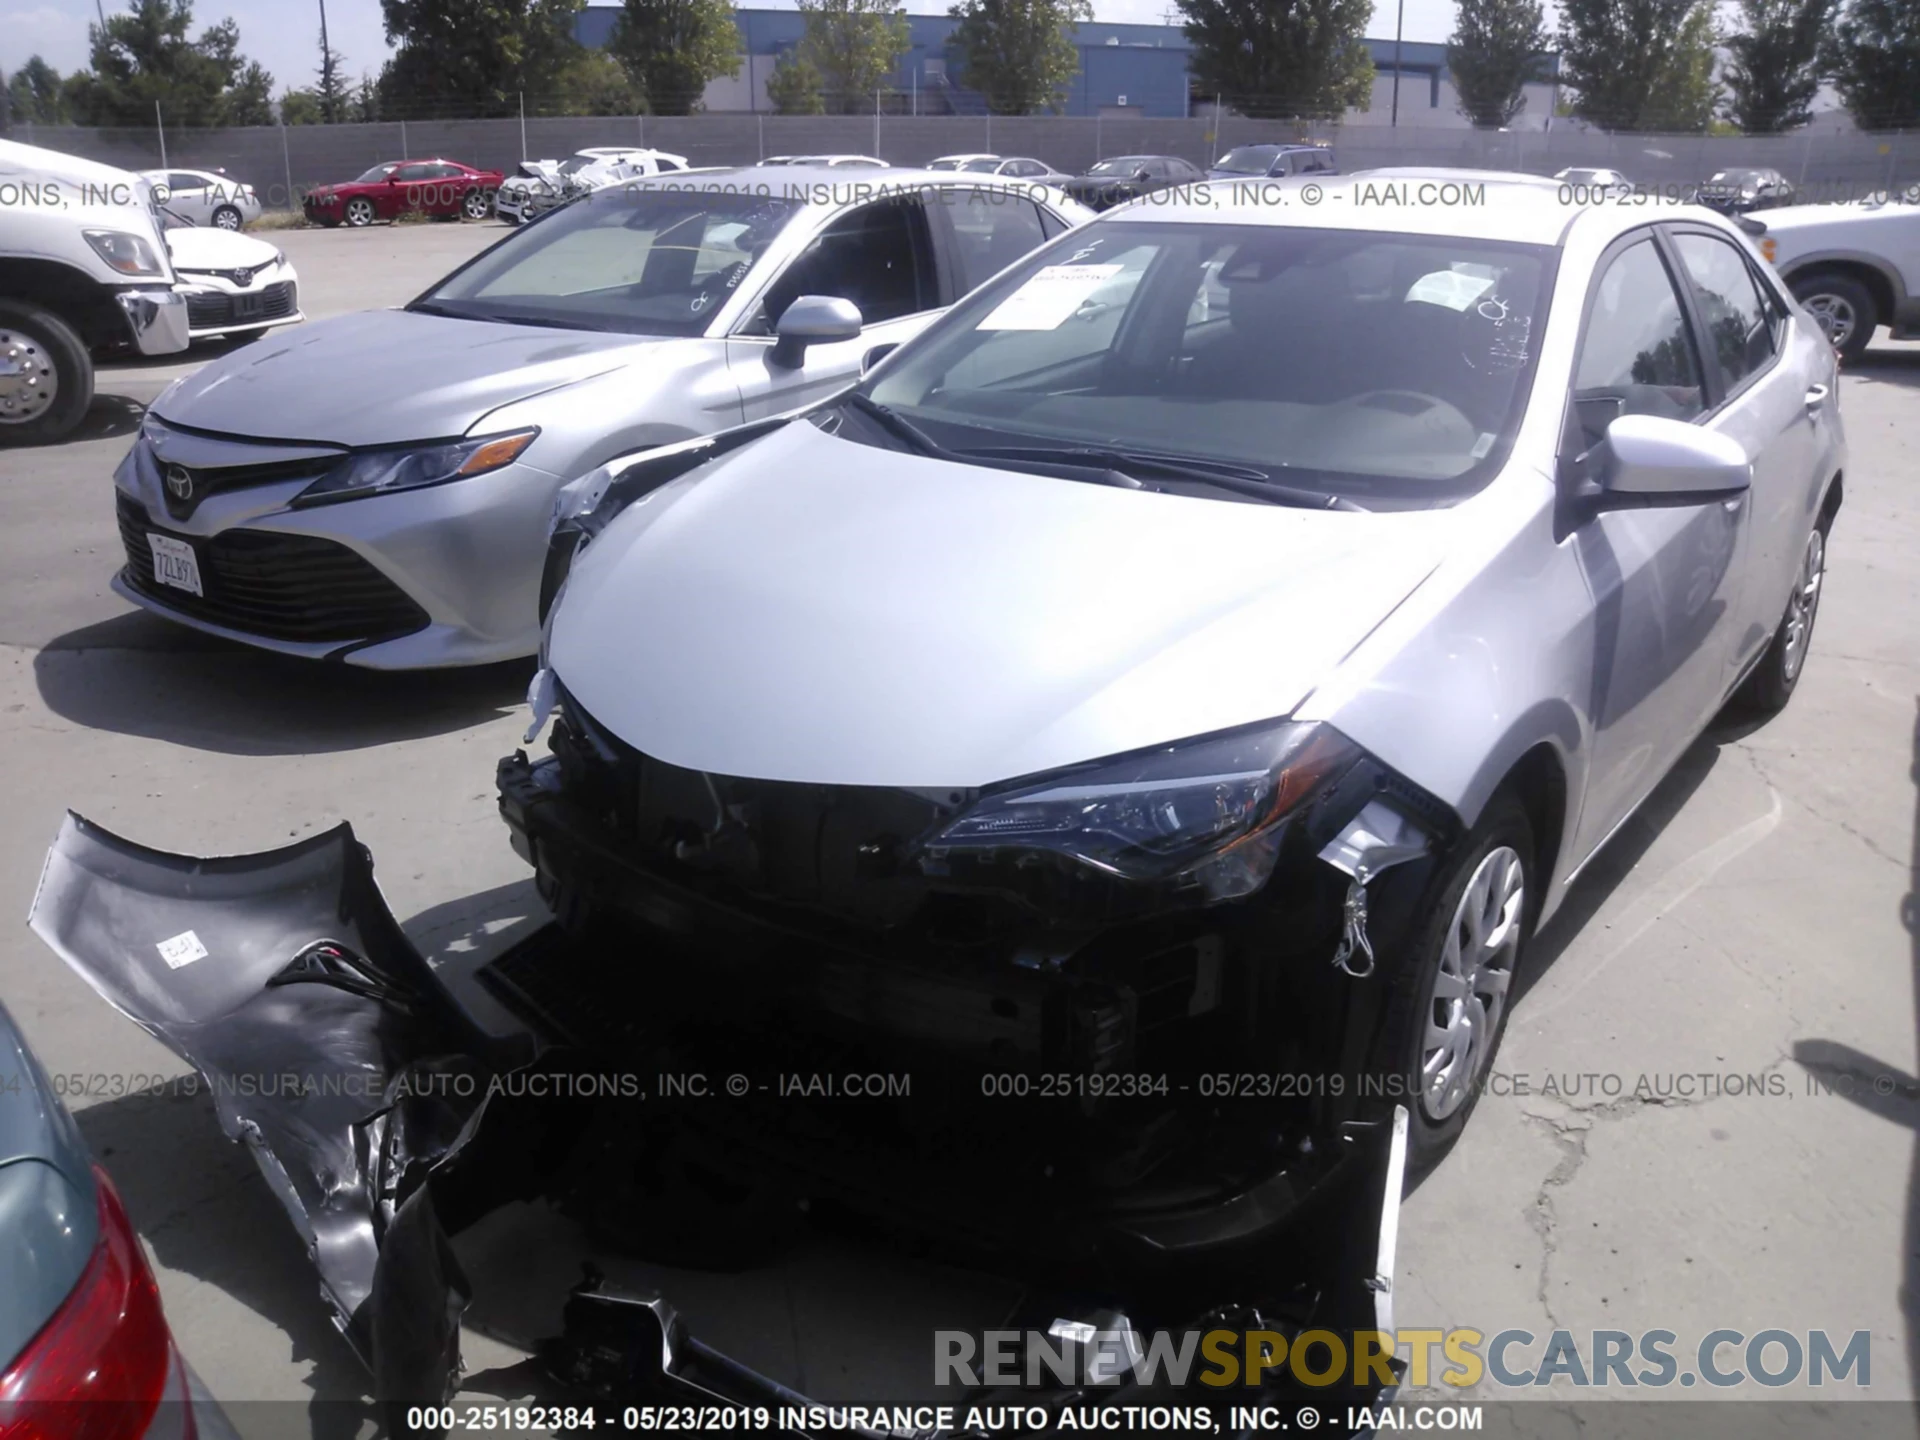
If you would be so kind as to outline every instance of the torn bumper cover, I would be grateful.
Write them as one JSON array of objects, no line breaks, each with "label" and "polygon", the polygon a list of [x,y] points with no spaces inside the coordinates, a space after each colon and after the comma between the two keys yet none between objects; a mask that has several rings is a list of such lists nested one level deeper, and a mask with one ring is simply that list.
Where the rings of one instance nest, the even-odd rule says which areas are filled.
[{"label": "torn bumper cover", "polygon": [[[338,1326],[373,1373],[377,1397],[395,1406],[433,1404],[451,1395],[459,1377],[458,1323],[471,1291],[448,1239],[507,1202],[537,1198],[605,1209],[632,1200],[647,1228],[671,1212],[643,1195],[651,1154],[715,1128],[654,1101],[496,1082],[535,1070],[559,1075],[607,1057],[580,1052],[578,1038],[531,1030],[502,1038],[481,1030],[401,931],[375,885],[370,858],[348,826],[262,855],[200,859],[144,849],[70,815],[49,855],[30,919],[34,930],[110,1003],[193,1065],[207,1079],[223,1131],[246,1144],[308,1247]],[[1067,1206],[1004,1218],[1033,1232],[1020,1257],[1038,1328],[1119,1313],[1140,1330],[1234,1323],[1258,1329],[1390,1329],[1393,1240],[1404,1167],[1404,1112],[1317,1128],[1304,1161],[1273,1171],[1225,1204],[1111,1200],[1097,1218],[1098,1244],[1065,1243],[1090,1217]],[[695,1340],[661,1297],[618,1295],[587,1282],[567,1302],[565,1332],[542,1349],[547,1373],[564,1394],[617,1401],[695,1397],[749,1405],[804,1405],[812,1402]],[[839,1177],[768,1160],[764,1182],[791,1216],[803,1200],[924,1218],[912,1191],[947,1187],[969,1154],[936,1155],[920,1174],[897,1168],[879,1191],[850,1159]],[[1133,1383],[1086,1392],[1058,1385],[1017,1395],[1022,1404],[1135,1402],[1141,1391]],[[495,964],[535,955],[565,967],[569,948],[592,943],[548,927]]]}]

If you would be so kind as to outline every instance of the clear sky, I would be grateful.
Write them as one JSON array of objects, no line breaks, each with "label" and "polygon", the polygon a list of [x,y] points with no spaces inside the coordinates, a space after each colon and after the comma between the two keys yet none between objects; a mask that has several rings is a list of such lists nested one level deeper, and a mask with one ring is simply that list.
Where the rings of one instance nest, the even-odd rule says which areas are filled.
[{"label": "clear sky", "polygon": [[[240,25],[242,52],[261,63],[275,76],[275,92],[312,83],[318,58],[319,0],[194,0],[196,30],[230,16]],[[87,65],[87,26],[98,19],[95,0],[0,0],[0,71],[10,72],[36,53],[64,74]],[[376,72],[389,53],[383,33],[379,0],[326,0],[329,39],[345,56],[348,75]],[[1405,37],[1410,40],[1443,41],[1452,27],[1453,0],[1405,0]],[[1178,19],[1170,0],[1093,0],[1094,17],[1101,21],[1149,23]],[[1371,36],[1391,37],[1395,21],[1396,0],[1376,0]],[[916,13],[944,13],[951,0],[906,0],[907,9]],[[792,0],[752,0],[768,8],[789,8]],[[109,13],[124,6],[125,0],[96,0]]]}]

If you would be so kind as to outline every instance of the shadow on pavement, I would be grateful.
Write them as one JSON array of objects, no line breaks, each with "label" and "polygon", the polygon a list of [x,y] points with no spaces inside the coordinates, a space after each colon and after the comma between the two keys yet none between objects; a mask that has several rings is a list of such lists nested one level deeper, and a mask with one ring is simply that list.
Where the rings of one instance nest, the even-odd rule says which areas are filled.
[{"label": "shadow on pavement", "polygon": [[[1892,1063],[1833,1040],[1810,1039],[1796,1042],[1792,1056],[1811,1077],[1896,1128],[1888,1132],[1888,1144],[1906,1143],[1911,1153],[1898,1297],[1901,1312],[1907,1319],[1905,1346],[1909,1374],[1920,1374],[1920,1304],[1920,1144],[1920,1078]],[[1916,789],[1908,891],[1901,900],[1901,921],[1910,937],[1910,969],[1916,995],[1920,997],[1920,697],[1916,697],[1910,778]]]},{"label": "shadow on pavement", "polygon": [[522,703],[533,668],[531,660],[460,670],[394,673],[305,660],[252,649],[135,612],[60,635],[33,657],[39,695],[53,713],[88,728],[156,739],[212,752],[247,755],[299,755],[346,751],[458,731],[508,714]]},{"label": "shadow on pavement", "polygon": [[1869,350],[1861,360],[1844,368],[1843,375],[1872,382],[1915,388],[1920,388],[1920,350],[1893,350],[1881,348]]}]

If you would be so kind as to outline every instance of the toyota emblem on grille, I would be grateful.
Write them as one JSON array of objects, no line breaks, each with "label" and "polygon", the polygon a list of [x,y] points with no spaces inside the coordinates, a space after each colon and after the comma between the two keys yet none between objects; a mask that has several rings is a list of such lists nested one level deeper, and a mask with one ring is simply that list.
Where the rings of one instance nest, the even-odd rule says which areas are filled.
[{"label": "toyota emblem on grille", "polygon": [[253,271],[248,268],[241,268],[233,271],[233,278],[236,284],[244,287],[251,284],[253,277]]},{"label": "toyota emblem on grille", "polygon": [[165,475],[165,482],[168,492],[177,500],[183,502],[190,500],[194,492],[194,481],[191,472],[181,465],[168,466]]}]

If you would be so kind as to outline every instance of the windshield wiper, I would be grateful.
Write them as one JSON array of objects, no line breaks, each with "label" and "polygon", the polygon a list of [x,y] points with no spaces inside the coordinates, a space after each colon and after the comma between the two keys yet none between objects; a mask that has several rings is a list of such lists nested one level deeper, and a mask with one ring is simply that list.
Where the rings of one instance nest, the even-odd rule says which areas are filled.
[{"label": "windshield wiper", "polygon": [[1204,484],[1273,503],[1308,508],[1362,512],[1365,508],[1342,496],[1283,484],[1252,468],[1186,457],[1084,447],[1010,447],[974,447],[956,453],[970,459],[1096,467],[1130,478],[1135,488],[1143,484],[1136,476],[1147,475],[1164,479]]},{"label": "windshield wiper", "polygon": [[918,426],[888,406],[855,389],[841,395],[840,400],[870,417],[921,455],[962,464],[976,464],[984,458],[1009,463],[1025,471],[1131,489],[1143,488],[1140,481],[1108,465],[1080,461],[1069,451],[994,452],[950,449],[932,438]]}]

